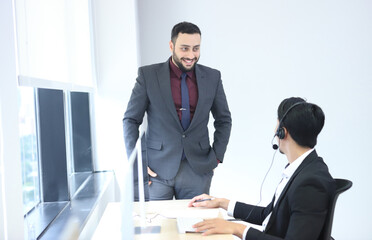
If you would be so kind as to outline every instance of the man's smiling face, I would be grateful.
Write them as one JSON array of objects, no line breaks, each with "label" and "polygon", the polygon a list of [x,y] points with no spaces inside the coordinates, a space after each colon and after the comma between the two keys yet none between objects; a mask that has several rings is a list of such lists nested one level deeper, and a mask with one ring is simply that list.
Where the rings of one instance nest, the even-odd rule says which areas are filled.
[{"label": "man's smiling face", "polygon": [[191,34],[179,33],[177,38],[174,43],[170,40],[170,49],[172,52],[172,60],[174,64],[180,68],[182,72],[187,72],[193,70],[193,69],[198,61],[200,56],[200,46],[201,38],[200,34]]}]

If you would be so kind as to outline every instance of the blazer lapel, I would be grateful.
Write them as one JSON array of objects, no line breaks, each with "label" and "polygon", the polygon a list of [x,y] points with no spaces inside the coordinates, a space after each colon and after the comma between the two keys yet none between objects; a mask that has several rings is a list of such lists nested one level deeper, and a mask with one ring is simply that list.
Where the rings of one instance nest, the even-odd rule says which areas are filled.
[{"label": "blazer lapel", "polygon": [[318,156],[316,152],[316,150],[313,150],[304,160],[301,164],[296,170],[292,176],[283,190],[277,202],[272,211],[272,216],[271,216],[267,226],[266,229],[266,230],[270,228],[272,224],[272,219],[275,219],[277,212],[278,206],[280,206],[281,202],[286,194],[289,188],[293,181],[296,177],[302,170],[302,169],[313,161]]},{"label": "blazer lapel", "polygon": [[197,104],[193,118],[188,129],[192,128],[194,122],[197,122],[197,120],[200,114],[200,111],[202,111],[203,103],[204,96],[206,96],[207,92],[206,92],[208,88],[207,84],[206,77],[205,73],[202,71],[201,70],[197,64],[195,67],[195,69],[196,79],[198,91],[198,99]]},{"label": "blazer lapel", "polygon": [[169,60],[168,60],[158,69],[157,74],[157,82],[158,80],[161,95],[167,107],[175,121],[176,121],[182,130],[182,126],[179,120],[177,113],[172,95],[171,89],[170,76]]}]

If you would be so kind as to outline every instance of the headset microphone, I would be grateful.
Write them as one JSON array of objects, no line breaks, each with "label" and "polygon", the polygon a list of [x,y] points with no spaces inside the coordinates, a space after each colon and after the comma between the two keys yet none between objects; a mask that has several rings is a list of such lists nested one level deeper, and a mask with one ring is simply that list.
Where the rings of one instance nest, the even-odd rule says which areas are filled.
[{"label": "headset microphone", "polygon": [[[277,150],[279,147],[278,145],[273,143],[274,140],[277,135],[279,139],[279,143],[278,143],[280,146],[280,139],[284,139],[285,137],[285,132],[284,128],[280,125],[282,125],[283,120],[290,110],[294,108],[296,106],[302,104],[306,104],[306,100],[305,102],[298,102],[294,104],[285,112],[283,116],[280,120],[278,126],[278,128],[272,139],[271,143],[274,150]],[[274,161],[275,156],[277,152],[278,151],[275,151],[273,155],[271,163],[269,168],[265,175],[263,180],[261,184],[260,191],[260,198],[259,202],[255,205],[255,207],[259,205],[262,200],[262,188],[267,176],[271,169]],[[243,219],[242,220],[248,221],[249,218],[252,213],[254,208],[252,208],[248,215]]]},{"label": "headset microphone", "polygon": [[276,135],[277,134],[275,134],[271,142],[272,146],[273,149],[276,150],[280,147],[278,145],[273,143],[274,139]]}]

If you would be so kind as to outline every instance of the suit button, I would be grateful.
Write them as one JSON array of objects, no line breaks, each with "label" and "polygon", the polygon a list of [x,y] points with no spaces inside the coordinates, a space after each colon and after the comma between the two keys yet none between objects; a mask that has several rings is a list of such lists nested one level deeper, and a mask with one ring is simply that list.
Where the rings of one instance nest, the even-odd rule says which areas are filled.
[{"label": "suit button", "polygon": [[186,138],[186,135],[182,135],[182,138]]}]

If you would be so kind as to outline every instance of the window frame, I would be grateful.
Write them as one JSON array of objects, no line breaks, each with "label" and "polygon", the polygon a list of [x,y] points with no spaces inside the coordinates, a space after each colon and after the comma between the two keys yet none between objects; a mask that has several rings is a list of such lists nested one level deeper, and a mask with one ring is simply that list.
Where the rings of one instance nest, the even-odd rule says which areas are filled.
[{"label": "window frame", "polygon": [[[94,94],[93,88],[81,86],[76,86],[48,80],[36,79],[29,77],[19,76],[19,86],[33,87],[35,92],[35,118],[38,152],[40,187],[40,202],[35,207],[25,214],[25,230],[29,235],[36,238],[43,235],[51,224],[56,218],[70,203],[71,199],[84,187],[84,183],[95,173],[94,165],[95,155],[94,146],[95,138],[92,113]],[[91,148],[92,148],[90,161],[85,163],[90,166],[88,171],[79,171],[69,170],[69,166],[74,166],[74,155],[72,126],[71,99],[70,97],[71,93],[83,93],[86,99],[87,104],[86,106],[88,113],[90,136]],[[44,121],[50,121],[50,118],[57,117],[57,124],[59,128],[56,133],[53,129],[57,126],[44,126]],[[48,146],[51,136],[59,137],[59,143],[54,149]],[[55,164],[63,168],[61,173],[48,174],[52,171]],[[49,96],[52,92],[57,96],[52,96],[53,100],[46,98],[45,94]],[[59,155],[60,158],[53,157],[53,153]],[[45,147],[49,150],[45,154]],[[47,136],[43,135],[47,131]],[[54,161],[51,165],[50,161]],[[55,192],[57,188],[59,192]],[[48,113],[43,112],[48,110]],[[48,184],[51,182],[55,184]]]}]

